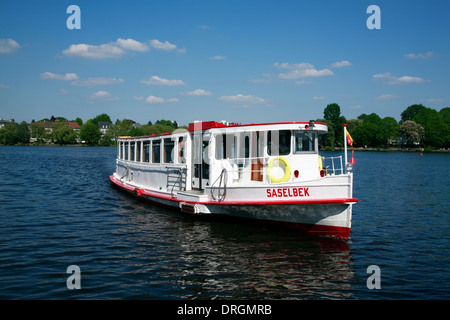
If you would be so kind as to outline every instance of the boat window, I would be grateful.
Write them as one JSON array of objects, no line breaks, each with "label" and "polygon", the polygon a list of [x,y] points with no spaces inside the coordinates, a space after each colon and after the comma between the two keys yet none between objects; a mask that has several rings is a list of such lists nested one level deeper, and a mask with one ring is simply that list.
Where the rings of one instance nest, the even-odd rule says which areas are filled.
[{"label": "boat window", "polygon": [[221,134],[216,136],[215,141],[216,148],[215,153],[216,159],[223,159],[225,154],[225,140],[226,138],[224,134]]},{"label": "boat window", "polygon": [[238,150],[237,157],[240,159],[245,159],[249,158],[250,154],[250,138],[248,133],[242,133],[237,135],[236,140],[237,145],[236,149]]},{"label": "boat window", "polygon": [[141,146],[142,142],[141,141],[137,141],[136,144],[136,156],[135,161],[139,161],[140,163],[141,159]]},{"label": "boat window", "polygon": [[251,135],[251,145],[250,143],[251,151],[251,180],[256,181],[263,181],[263,166],[264,158],[262,157],[263,153],[265,132],[252,132]]},{"label": "boat window", "polygon": [[244,156],[245,158],[249,158],[250,152],[250,141],[249,143],[250,138],[249,136],[245,136],[244,141]]},{"label": "boat window", "polygon": [[134,161],[135,159],[135,141],[131,141],[133,142],[130,142],[130,161]]},{"label": "boat window", "polygon": [[161,141],[159,140],[153,140],[152,143],[152,163],[160,163],[160,151]]},{"label": "boat window", "polygon": [[185,163],[186,161],[185,138],[183,137],[179,137],[178,140],[178,163]]},{"label": "boat window", "polygon": [[295,135],[295,153],[306,152],[314,152],[315,150],[315,140],[316,134],[313,132],[296,132]]},{"label": "boat window", "polygon": [[286,155],[290,154],[291,148],[291,130],[280,130],[278,131],[269,131],[268,136],[267,151],[268,155],[275,155],[273,156],[282,155]]},{"label": "boat window", "polygon": [[173,157],[174,141],[172,141],[169,137],[168,139],[164,139],[164,151],[163,158],[164,156],[163,162],[166,163],[173,163]]},{"label": "boat window", "polygon": [[216,159],[232,159],[236,158],[236,136],[233,134],[222,134],[216,136]]},{"label": "boat window", "polygon": [[124,142],[124,158],[122,159],[126,160],[129,160],[128,156],[129,154],[129,141],[125,141],[127,142]]},{"label": "boat window", "polygon": [[144,141],[143,144],[143,162],[149,162],[150,148],[150,141]]}]

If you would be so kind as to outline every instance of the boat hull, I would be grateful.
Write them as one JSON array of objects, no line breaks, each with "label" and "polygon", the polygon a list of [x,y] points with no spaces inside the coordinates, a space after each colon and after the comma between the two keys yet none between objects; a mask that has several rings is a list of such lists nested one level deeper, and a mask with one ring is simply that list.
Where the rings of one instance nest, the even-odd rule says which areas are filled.
[{"label": "boat hull", "polygon": [[344,198],[334,199],[326,199],[273,201],[269,202],[259,201],[248,202],[244,201],[211,201],[207,199],[203,201],[197,201],[184,197],[177,198],[169,193],[143,189],[121,180],[112,175],[109,180],[121,189],[130,193],[139,198],[156,204],[163,205],[188,214],[201,215],[224,216],[262,223],[269,226],[288,229],[315,235],[337,237],[345,240],[349,237],[351,228],[352,206],[357,200]]}]

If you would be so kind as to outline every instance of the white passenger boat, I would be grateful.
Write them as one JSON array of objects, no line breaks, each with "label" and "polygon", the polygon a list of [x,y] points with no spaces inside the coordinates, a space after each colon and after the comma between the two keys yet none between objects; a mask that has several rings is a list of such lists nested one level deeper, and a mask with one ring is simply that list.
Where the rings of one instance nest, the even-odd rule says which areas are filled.
[{"label": "white passenger boat", "polygon": [[109,179],[120,188],[151,202],[175,208],[185,213],[196,215],[217,215],[256,220],[274,226],[280,226],[318,235],[334,236],[347,239],[351,230],[352,205],[358,201],[352,194],[353,176],[351,163],[347,163],[347,146],[345,137],[345,157],[321,157],[318,151],[318,136],[328,131],[326,124],[313,121],[253,124],[240,124],[210,121],[204,122],[197,121],[189,124],[189,130],[177,130],[172,133],[140,137],[122,137],[118,139],[118,154],[116,162],[116,171]]}]

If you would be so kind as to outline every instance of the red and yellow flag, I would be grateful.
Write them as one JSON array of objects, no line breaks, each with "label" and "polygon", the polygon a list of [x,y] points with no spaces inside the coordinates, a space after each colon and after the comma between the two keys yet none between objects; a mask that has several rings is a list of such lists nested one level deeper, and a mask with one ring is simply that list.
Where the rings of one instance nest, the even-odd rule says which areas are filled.
[{"label": "red and yellow flag", "polygon": [[348,145],[352,146],[353,140],[348,131],[347,130],[346,135]]}]

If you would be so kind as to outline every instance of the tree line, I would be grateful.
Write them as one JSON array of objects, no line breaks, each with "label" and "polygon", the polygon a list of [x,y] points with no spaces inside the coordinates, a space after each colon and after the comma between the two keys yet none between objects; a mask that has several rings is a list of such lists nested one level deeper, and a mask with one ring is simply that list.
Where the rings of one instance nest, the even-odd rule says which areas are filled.
[{"label": "tree line", "polygon": [[[326,106],[323,112],[323,118],[315,121],[327,123],[328,127],[328,133],[320,136],[319,141],[321,149],[343,147],[343,124],[347,124],[347,129],[353,139],[353,147],[373,148],[404,147],[450,148],[450,108],[444,108],[439,111],[426,107],[421,104],[415,104],[408,107],[401,113],[401,119],[398,123],[393,117],[382,118],[375,113],[368,114],[362,114],[355,119],[347,119],[341,115],[340,106],[334,102]],[[62,145],[83,142],[90,145],[110,146],[116,144],[116,138],[123,136],[143,136],[171,132],[180,127],[176,121],[166,120],[158,120],[154,124],[150,121],[143,125],[136,124],[134,121],[125,119],[121,120],[117,119],[114,124],[108,115],[104,113],[83,123],[81,117],[74,120],[80,127],[79,131],[68,125],[69,121],[63,117],[56,117],[46,118],[39,121],[33,121],[29,124],[23,121],[19,124],[12,121],[0,129],[0,144],[12,145],[17,144],[29,144],[31,139],[37,144],[51,142]],[[102,133],[99,127],[100,122],[111,123],[106,132]],[[51,130],[45,128],[42,121],[49,121],[53,122]],[[186,125],[179,128],[187,129]]]},{"label": "tree line", "polygon": [[[154,124],[150,121],[143,125],[138,124],[131,120],[126,119],[120,120],[118,118],[114,124],[108,115],[104,113],[84,122],[80,118],[70,121],[63,117],[57,117],[45,118],[38,121],[33,121],[29,124],[24,121],[19,124],[12,121],[5,124],[0,130],[0,144],[7,145],[14,145],[18,144],[29,145],[31,140],[33,144],[42,144],[51,143],[63,145],[82,143],[89,145],[111,146],[116,144],[116,139],[120,136],[141,136],[171,132],[180,127],[176,121],[166,120],[158,120]],[[107,123],[109,127],[106,132],[102,132],[98,123]],[[70,123],[76,122],[80,128],[75,129]],[[47,128],[44,122],[51,122],[51,127]]]},{"label": "tree line", "polygon": [[328,148],[343,147],[344,142],[343,133],[343,124],[347,124],[347,129],[353,139],[353,147],[374,148],[403,147],[413,147],[446,148],[450,148],[450,108],[444,108],[439,111],[426,107],[421,104],[415,104],[408,107],[401,113],[401,119],[398,123],[396,119],[389,117],[382,118],[375,113],[368,114],[362,114],[355,119],[347,119],[341,115],[340,107],[337,103],[333,103],[326,106],[323,119],[317,119],[316,121],[323,122],[328,125],[328,133],[320,137],[319,141],[321,148]]}]

